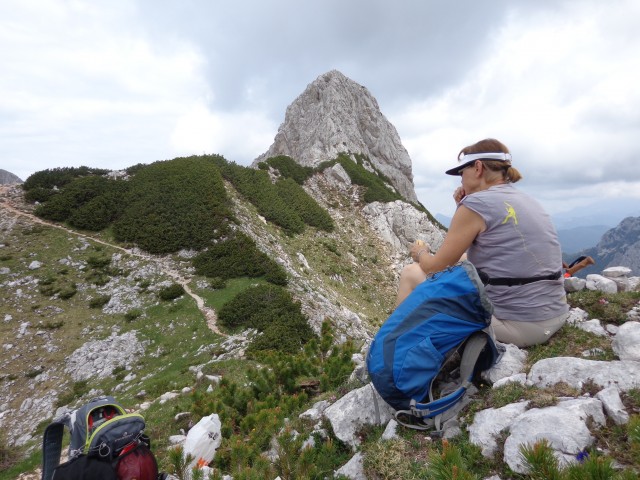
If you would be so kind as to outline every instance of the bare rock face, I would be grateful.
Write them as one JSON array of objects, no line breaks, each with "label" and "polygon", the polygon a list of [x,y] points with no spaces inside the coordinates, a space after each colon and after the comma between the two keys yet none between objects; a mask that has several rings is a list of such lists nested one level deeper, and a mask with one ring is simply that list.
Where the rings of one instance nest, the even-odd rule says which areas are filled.
[{"label": "bare rock face", "polygon": [[363,212],[373,228],[381,238],[391,245],[399,252],[405,253],[414,241],[420,239],[428,243],[433,250],[437,250],[441,245],[444,239],[444,232],[432,223],[425,214],[409,204],[398,200],[390,203],[373,202],[363,207]]},{"label": "bare rock face", "polygon": [[287,155],[303,166],[316,166],[322,162],[336,158],[339,153],[363,154],[369,158],[372,166],[389,179],[393,187],[406,199],[413,202],[418,202],[414,189],[410,157],[405,149],[395,128],[382,114],[376,100],[367,89],[337,71],[333,70],[318,77],[286,110],[285,118],[269,150],[255,160],[254,165],[271,157],[279,155]]},{"label": "bare rock face", "polygon": [[21,179],[19,177],[12,173],[2,169],[0,169],[0,184],[8,184],[23,183]]}]

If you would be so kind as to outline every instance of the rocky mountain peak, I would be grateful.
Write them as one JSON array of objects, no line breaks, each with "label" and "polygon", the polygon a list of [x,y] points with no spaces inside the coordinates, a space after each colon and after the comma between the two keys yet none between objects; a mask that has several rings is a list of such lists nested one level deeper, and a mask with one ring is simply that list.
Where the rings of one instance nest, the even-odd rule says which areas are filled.
[{"label": "rocky mountain peak", "polygon": [[332,160],[340,153],[362,154],[367,156],[372,166],[389,179],[393,187],[407,200],[417,202],[412,175],[411,160],[395,128],[382,113],[376,100],[367,89],[335,69],[320,76],[305,89],[286,110],[285,118],[269,150],[255,160],[254,164],[273,156],[288,155],[303,166],[315,166],[326,160]]},{"label": "rocky mountain peak", "polygon": [[4,184],[23,183],[21,179],[19,177],[12,173],[2,169],[0,169],[0,184]]},{"label": "rocky mountain peak", "polygon": [[[636,275],[640,270],[640,217],[627,217],[621,221],[619,225],[605,233],[596,247],[583,251],[583,254],[591,256],[596,260],[596,265],[600,268],[619,265],[627,265]],[[595,266],[589,269],[585,269],[585,274],[592,273],[596,268]]]}]

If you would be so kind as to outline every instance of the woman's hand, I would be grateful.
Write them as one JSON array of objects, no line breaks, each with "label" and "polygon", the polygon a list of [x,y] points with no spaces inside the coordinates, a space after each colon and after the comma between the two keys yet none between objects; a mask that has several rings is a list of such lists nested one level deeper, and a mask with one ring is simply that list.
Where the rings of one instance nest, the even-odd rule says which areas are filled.
[{"label": "woman's hand", "polygon": [[453,197],[456,204],[459,204],[462,199],[466,196],[466,194],[463,188],[464,187],[458,187],[454,192]]},{"label": "woman's hand", "polygon": [[412,245],[410,249],[410,253],[412,258],[414,262],[419,262],[419,256],[430,253],[431,249],[430,245],[421,240],[416,240]]}]

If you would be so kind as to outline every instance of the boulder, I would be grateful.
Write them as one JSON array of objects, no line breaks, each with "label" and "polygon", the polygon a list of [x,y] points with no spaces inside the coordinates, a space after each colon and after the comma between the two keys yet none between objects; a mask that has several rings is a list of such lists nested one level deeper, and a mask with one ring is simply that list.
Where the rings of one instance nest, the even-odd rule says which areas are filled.
[{"label": "boulder", "polygon": [[617,293],[618,289],[616,283],[612,280],[601,275],[595,274],[587,275],[586,282],[587,280],[586,287],[587,289],[601,291],[605,293],[613,294]]},{"label": "boulder", "polygon": [[640,362],[634,361],[599,361],[570,357],[555,357],[540,360],[533,365],[528,375],[528,382],[532,385],[539,387],[549,387],[561,382],[573,387],[580,389],[589,381],[603,388],[616,385],[621,391],[628,391],[640,384]]},{"label": "boulder", "polygon": [[612,342],[612,348],[621,360],[629,360],[639,362],[640,360],[640,322],[634,321],[629,321],[620,326]]},{"label": "boulder", "polygon": [[360,428],[367,425],[385,425],[392,417],[392,409],[379,395],[371,383],[358,389],[351,391],[324,410],[323,414],[331,423],[335,436],[355,449],[360,443],[357,433]]},{"label": "boulder", "polygon": [[521,448],[526,445],[531,446],[544,439],[549,443],[561,466],[565,466],[576,461],[576,455],[593,444],[594,438],[587,427],[588,422],[595,422],[601,425],[605,424],[601,401],[594,399],[576,399],[562,402],[555,406],[544,408],[535,408],[527,411],[516,418],[509,428],[510,433],[504,444],[504,460],[512,470],[518,473],[526,473],[527,469],[521,454]]}]

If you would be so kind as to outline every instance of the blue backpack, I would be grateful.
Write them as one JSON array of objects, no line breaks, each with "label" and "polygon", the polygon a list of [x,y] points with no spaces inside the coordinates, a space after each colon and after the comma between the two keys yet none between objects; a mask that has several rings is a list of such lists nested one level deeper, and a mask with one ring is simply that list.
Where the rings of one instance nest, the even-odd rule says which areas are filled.
[{"label": "blue backpack", "polygon": [[[440,424],[456,414],[454,406],[459,405],[477,372],[491,367],[498,359],[498,351],[487,329],[490,325],[493,309],[476,270],[470,262],[463,261],[453,266],[429,276],[404,300],[384,323],[372,341],[367,356],[367,368],[374,387],[383,399],[396,410],[395,418],[404,425],[418,429],[440,428]],[[451,389],[445,390],[440,398],[434,399],[435,381],[447,360],[452,359],[457,352],[461,356],[458,379]]]}]

